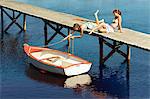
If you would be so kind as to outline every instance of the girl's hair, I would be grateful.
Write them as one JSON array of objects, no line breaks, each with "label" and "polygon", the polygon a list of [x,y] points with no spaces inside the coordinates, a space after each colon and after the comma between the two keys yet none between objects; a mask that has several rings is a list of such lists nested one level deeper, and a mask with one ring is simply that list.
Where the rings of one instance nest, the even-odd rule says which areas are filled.
[{"label": "girl's hair", "polygon": [[113,9],[113,13],[119,13],[117,14],[121,15],[121,11],[119,9],[115,9],[114,11]]},{"label": "girl's hair", "polygon": [[76,29],[80,30],[80,25],[77,23],[76,22],[73,26],[74,31]]}]

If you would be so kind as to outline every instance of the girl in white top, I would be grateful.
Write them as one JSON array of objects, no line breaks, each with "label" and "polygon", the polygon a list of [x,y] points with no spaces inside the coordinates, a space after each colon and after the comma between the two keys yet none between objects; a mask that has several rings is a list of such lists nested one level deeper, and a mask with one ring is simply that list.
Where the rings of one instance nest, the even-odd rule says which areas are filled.
[{"label": "girl in white top", "polygon": [[92,29],[89,34],[93,34],[91,33],[97,30],[100,32],[104,33],[115,32],[115,30],[117,27],[119,31],[122,32],[122,22],[121,11],[117,9],[116,9],[112,11],[114,12],[113,13],[115,17],[112,23],[111,25],[110,23],[110,25],[104,22],[102,22],[100,23],[97,15],[99,11],[97,10],[95,14],[96,22],[97,25],[98,23],[98,26]]}]

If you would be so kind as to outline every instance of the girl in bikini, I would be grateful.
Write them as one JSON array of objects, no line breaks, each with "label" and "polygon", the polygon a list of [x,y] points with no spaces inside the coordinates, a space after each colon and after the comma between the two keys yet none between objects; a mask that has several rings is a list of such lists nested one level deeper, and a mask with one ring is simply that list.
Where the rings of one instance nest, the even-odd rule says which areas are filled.
[{"label": "girl in bikini", "polygon": [[113,13],[115,17],[112,24],[108,24],[104,22],[100,23],[99,24],[98,16],[97,15],[99,11],[98,10],[95,14],[96,22],[98,25],[97,27],[93,28],[89,34],[93,34],[91,33],[97,30],[100,32],[104,33],[115,32],[116,29],[118,28],[119,31],[122,32],[122,22],[121,11],[117,9],[116,9],[112,11],[114,12]]}]

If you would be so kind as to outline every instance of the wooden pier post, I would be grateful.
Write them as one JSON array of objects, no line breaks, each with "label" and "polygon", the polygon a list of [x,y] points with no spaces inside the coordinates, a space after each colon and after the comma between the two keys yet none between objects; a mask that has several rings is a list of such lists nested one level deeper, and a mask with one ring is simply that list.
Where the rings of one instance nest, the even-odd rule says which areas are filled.
[{"label": "wooden pier post", "polygon": [[[126,73],[126,78],[127,90],[130,91],[129,90],[130,86],[129,88],[130,78],[130,60],[127,60]],[[128,52],[127,56],[128,54],[128,59],[130,59],[130,48],[127,44],[127,54]],[[128,92],[128,96],[129,96],[129,92]]]},{"label": "wooden pier post", "polygon": [[[69,36],[70,34],[70,28],[67,28],[68,34]],[[69,46],[70,40],[69,39],[71,38],[68,38],[68,42],[67,46]]]},{"label": "wooden pier post", "polygon": [[127,83],[129,83],[129,78],[130,68],[129,64],[127,64],[126,71],[126,75]]},{"label": "wooden pier post", "polygon": [[126,58],[128,66],[130,63],[130,59],[131,51],[129,45],[127,45],[127,58]]},{"label": "wooden pier post", "polygon": [[[71,43],[71,38],[69,36],[68,41],[68,45],[67,43],[68,49],[68,53],[70,53]],[[70,35],[70,29],[68,27],[68,35]]]},{"label": "wooden pier post", "polygon": [[102,37],[99,37],[99,41],[100,49],[100,55],[99,53],[100,57],[100,66],[103,66],[104,65],[103,56],[103,49],[104,41]]},{"label": "wooden pier post", "polygon": [[47,24],[48,23],[44,22],[44,33],[45,41],[45,45],[47,45],[47,41],[48,37],[46,36],[48,36],[47,29]]},{"label": "wooden pier post", "polygon": [[1,39],[3,39],[4,35],[4,26],[3,13],[3,7],[1,5]]},{"label": "wooden pier post", "polygon": [[26,30],[26,14],[23,14],[23,29],[25,33]]},{"label": "wooden pier post", "polygon": [[15,12],[16,11],[12,10],[13,14],[13,19],[15,19]]}]

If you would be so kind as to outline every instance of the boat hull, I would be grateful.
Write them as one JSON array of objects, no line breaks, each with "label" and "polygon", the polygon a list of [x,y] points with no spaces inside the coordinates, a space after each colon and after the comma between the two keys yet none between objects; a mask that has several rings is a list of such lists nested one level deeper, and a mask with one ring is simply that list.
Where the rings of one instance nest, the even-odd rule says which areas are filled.
[{"label": "boat hull", "polygon": [[[46,48],[34,47],[28,45],[24,45],[24,49],[27,55],[29,56],[28,61],[30,63],[36,67],[45,71],[46,71],[59,74],[69,76],[77,75],[88,72],[90,70],[92,63],[89,62],[78,57],[71,54],[55,50]],[[53,54],[65,57],[68,57],[69,54],[71,56],[69,56],[70,58],[69,59],[67,58],[63,60],[60,61],[63,62],[62,65],[67,62],[70,62],[71,64],[70,66],[70,64],[65,67],[61,66],[57,66],[56,64],[48,64],[40,59],[39,58],[39,51],[41,55],[42,52],[42,56],[47,57],[47,55],[52,54],[50,53],[54,52]],[[34,56],[35,54],[34,55],[31,53],[36,53],[36,56]],[[78,63],[74,63],[75,61],[79,61]],[[43,55],[42,51],[45,51]]]},{"label": "boat hull", "polygon": [[29,63],[36,67],[45,71],[46,71],[59,74],[64,75],[65,75],[64,69],[62,68],[57,68],[53,66],[50,66],[46,64],[44,64],[36,60],[34,60],[34,59],[29,57],[28,60]]},{"label": "boat hull", "polygon": [[83,65],[74,66],[63,69],[64,68],[59,68],[52,66],[50,66],[46,64],[44,64],[40,62],[29,57],[28,62],[38,68],[46,71],[58,74],[69,76],[77,75],[85,73],[89,71],[91,67],[91,64],[86,65],[82,64]]}]

